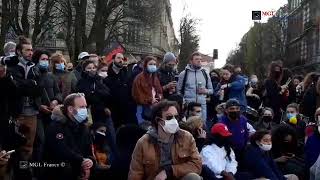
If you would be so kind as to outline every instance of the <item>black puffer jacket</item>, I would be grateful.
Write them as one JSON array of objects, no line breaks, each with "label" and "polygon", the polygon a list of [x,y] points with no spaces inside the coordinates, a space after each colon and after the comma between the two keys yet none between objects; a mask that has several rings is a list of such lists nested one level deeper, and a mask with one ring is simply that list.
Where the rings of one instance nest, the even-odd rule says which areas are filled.
[{"label": "black puffer jacket", "polygon": [[110,89],[103,83],[101,78],[98,76],[91,77],[86,73],[82,73],[82,78],[78,81],[77,86],[77,92],[85,93],[85,97],[89,106],[91,106],[92,115],[94,121],[105,121],[107,117],[106,118],[105,108],[107,108],[110,103]]}]

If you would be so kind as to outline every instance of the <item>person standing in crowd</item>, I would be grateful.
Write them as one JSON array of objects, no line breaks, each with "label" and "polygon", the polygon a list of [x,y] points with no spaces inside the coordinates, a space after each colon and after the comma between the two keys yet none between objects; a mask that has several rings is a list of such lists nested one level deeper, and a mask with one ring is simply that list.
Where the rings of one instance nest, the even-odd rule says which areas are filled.
[{"label": "person standing in crowd", "polygon": [[90,54],[89,61],[93,62],[94,63],[96,67],[98,67],[100,63],[99,58],[100,57],[96,54]]},{"label": "person standing in crowd", "polygon": [[186,122],[180,122],[179,125],[180,128],[189,132],[193,135],[194,139],[195,139],[198,151],[201,152],[203,146],[204,146],[206,139],[206,132],[203,128],[204,126],[203,122],[201,118],[201,116],[192,116],[187,119]]},{"label": "person standing in crowd", "polygon": [[209,137],[208,144],[203,148],[201,152],[202,162],[204,166],[208,167],[209,170],[214,173],[214,177],[209,177],[206,179],[235,179],[235,175],[237,172],[237,168],[238,164],[236,160],[235,155],[231,147],[230,138],[233,134],[228,130],[227,126],[221,123],[217,123],[212,127],[211,132],[211,136]]},{"label": "person standing in crowd", "polygon": [[163,89],[163,97],[170,100],[170,96],[174,95],[178,92],[176,90],[177,82],[175,79],[176,75],[178,75],[176,70],[177,62],[176,58],[174,54],[170,52],[169,52],[164,55],[163,62],[159,69],[158,74],[158,78],[159,76],[160,83]]},{"label": "person standing in crowd", "polygon": [[269,131],[265,130],[259,130],[254,134],[252,135],[250,140],[251,144],[249,145],[248,146],[245,152],[245,162],[246,166],[250,173],[252,173],[253,179],[256,178],[261,178],[275,180],[298,180],[297,176],[292,174],[286,175],[284,176],[279,169],[274,161],[271,157],[269,153],[271,149],[273,144],[272,141],[272,137]]},{"label": "person standing in crowd", "polygon": [[107,109],[110,102],[111,95],[110,93],[110,89],[103,83],[101,78],[97,75],[97,68],[93,62],[89,60],[85,60],[82,64],[83,65],[82,78],[78,80],[76,91],[79,92],[84,93],[85,95],[86,100],[91,111],[93,122],[93,123],[98,122],[106,122],[110,114],[107,115],[108,110]]},{"label": "person standing in crowd", "polygon": [[197,102],[201,104],[202,108],[202,119],[206,122],[205,125],[209,127],[210,125],[209,121],[207,121],[207,102],[206,97],[213,94],[213,89],[211,79],[209,75],[201,66],[202,57],[200,53],[198,52],[194,52],[191,56],[190,60],[190,64],[187,65],[184,71],[182,71],[179,75],[178,86],[177,84],[178,93],[182,95],[183,96],[186,103],[195,102]]},{"label": "person standing in crowd", "polygon": [[9,134],[9,119],[12,118],[16,117],[16,96],[15,98],[16,92],[16,87],[13,81],[9,75],[7,73],[7,66],[0,63],[0,84],[2,88],[1,87],[0,100],[1,98],[0,105],[0,158],[0,179],[4,179],[6,175],[8,167],[8,162],[10,158],[10,155],[6,155],[7,151],[9,151],[13,149],[12,145],[14,140]]},{"label": "person standing in crowd", "polygon": [[152,108],[152,127],[143,137],[138,140],[132,156],[128,180],[140,180],[145,179],[149,180],[154,179],[160,180],[169,179],[197,180],[202,178],[199,175],[201,171],[201,158],[196,146],[195,140],[189,132],[179,129],[179,125],[177,119],[179,115],[178,112],[178,105],[174,102],[163,100]]},{"label": "person standing in crowd", "polygon": [[37,50],[33,55],[33,62],[37,62],[37,65],[40,71],[41,75],[40,74],[39,84],[42,89],[41,98],[41,104],[39,108],[40,113],[38,115],[37,129],[35,142],[34,145],[34,151],[33,156],[34,160],[39,161],[42,159],[44,142],[45,138],[45,130],[51,121],[51,115],[52,111],[57,105],[63,101],[61,92],[58,86],[58,83],[54,76],[49,71],[49,53],[41,50]]},{"label": "person standing in crowd", "polygon": [[262,102],[261,100],[262,94],[261,86],[257,76],[255,75],[251,75],[249,82],[249,88],[247,89],[246,96],[248,102],[248,106],[249,106],[256,110],[259,110],[260,107]]},{"label": "person standing in crowd", "polygon": [[240,106],[240,102],[235,99],[231,99],[227,101],[226,106],[226,110],[225,115],[221,118],[220,123],[222,123],[226,125],[232,134],[231,139],[231,143],[232,147],[235,152],[237,158],[237,162],[241,163],[243,156],[245,148],[249,139],[250,132],[247,124],[248,124],[247,120],[245,116],[241,115]]},{"label": "person standing in crowd", "polygon": [[284,104],[283,99],[283,95],[288,88],[286,84],[281,86],[280,81],[281,83],[283,70],[282,69],[282,64],[278,62],[273,62],[270,64],[269,71],[269,76],[264,85],[265,89],[264,100],[264,106],[272,108],[274,112],[275,116],[274,115],[274,120],[276,123],[280,123],[281,119],[281,108]]},{"label": "person standing in crowd", "polygon": [[305,88],[305,93],[304,95],[300,107],[301,105],[301,110],[300,112],[304,115],[308,117],[310,121],[314,121],[314,112],[316,111],[317,107],[320,107],[320,79],[318,74],[314,74],[312,79],[313,79],[309,86],[308,87],[310,88],[306,89]]},{"label": "person standing in crowd", "polygon": [[75,76],[74,73],[66,71],[65,66],[66,61],[63,55],[59,53],[55,53],[50,57],[51,63],[51,71],[58,83],[59,88],[62,94],[63,99],[71,93],[76,91],[76,87],[77,81]]},{"label": "person standing in crowd", "polygon": [[123,54],[119,53],[118,53],[112,57],[113,60],[108,69],[108,77],[104,78],[104,82],[109,89],[110,87],[111,99],[110,103],[110,107],[112,114],[112,119],[114,123],[116,129],[120,127],[121,125],[126,124],[133,122],[134,124],[135,120],[131,119],[136,117],[130,113],[130,102],[129,102],[131,95],[131,90],[129,84],[128,69],[123,66],[124,62],[124,58]]},{"label": "person standing in crowd", "polygon": [[148,56],[144,58],[144,71],[138,75],[135,79],[133,83],[132,91],[132,95],[134,99],[137,104],[137,109],[136,116],[138,121],[138,125],[144,122],[144,120],[148,120],[149,117],[150,119],[151,109],[151,105],[152,105],[159,102],[163,97],[162,88],[160,84],[160,82],[156,72],[157,72],[157,65],[156,58],[152,56]]},{"label": "person standing in crowd", "polygon": [[72,72],[76,78],[76,85],[77,83],[77,82],[80,78],[81,80],[82,68],[82,64],[84,61],[89,59],[90,57],[90,56],[88,52],[81,52],[78,56],[78,63],[74,70]]},{"label": "person standing in crowd", "polygon": [[[215,109],[216,107],[219,103],[219,97],[214,94],[213,93],[210,97],[210,100],[207,105],[208,112],[207,113],[207,118],[213,121],[213,122],[217,122],[217,113]],[[216,69],[215,69],[210,72],[210,76],[213,88],[213,90],[215,90],[220,82],[221,80],[220,76],[220,72]]]},{"label": "person standing in crowd", "polygon": [[69,62],[69,64],[68,62],[66,68],[68,72],[72,72],[73,70],[73,63]]},{"label": "person standing in crowd", "polygon": [[259,121],[254,124],[254,128],[257,130],[263,130],[261,129],[271,130],[277,125],[273,122],[274,114],[273,110],[270,108],[266,108],[268,107],[264,108],[263,108],[261,113],[261,117]]},{"label": "person standing in crowd", "polygon": [[246,80],[240,75],[236,73],[234,73],[234,66],[227,64],[227,65],[223,67],[223,72],[222,70],[223,76],[223,81],[217,86],[216,90],[216,94],[217,94],[222,97],[223,94],[225,98],[221,98],[220,100],[237,99],[240,103],[240,107],[242,112],[245,112],[247,105],[247,103],[245,95]]},{"label": "person standing in crowd", "polygon": [[289,103],[300,103],[302,98],[302,94],[301,89],[297,88],[301,83],[303,79],[303,76],[299,75],[295,75],[297,76],[294,76],[292,82],[289,87]]},{"label": "person standing in crowd", "polygon": [[97,70],[98,70],[98,74],[100,77],[101,78],[104,80],[108,75],[108,64],[104,63],[100,63]]},{"label": "person standing in crowd", "polygon": [[75,93],[67,96],[61,108],[62,116],[59,121],[53,121],[48,128],[47,132],[46,141],[46,160],[53,162],[60,163],[58,164],[65,163],[65,167],[59,168],[47,168],[48,171],[45,176],[45,179],[76,179],[80,177],[87,180],[90,176],[90,171],[93,166],[93,157],[91,136],[88,128],[85,123],[86,123],[88,116],[87,104],[84,95],[79,93]]},{"label": "person standing in crowd", "polygon": [[[24,160],[26,161],[31,160],[33,151],[33,145],[36,133],[38,109],[39,109],[41,92],[41,88],[39,85],[40,74],[39,70],[32,61],[32,57],[33,53],[32,45],[30,40],[24,37],[19,37],[19,41],[16,47],[16,54],[18,55],[19,63],[16,65],[7,67],[10,74],[17,88],[17,92],[16,97],[18,102],[16,107],[18,112],[16,120],[20,125],[20,127],[24,129],[23,133],[27,140],[27,141],[19,150],[19,160]],[[16,172],[17,178],[25,177],[27,179],[31,179],[31,173],[28,168],[25,172],[17,167],[18,172]]]}]

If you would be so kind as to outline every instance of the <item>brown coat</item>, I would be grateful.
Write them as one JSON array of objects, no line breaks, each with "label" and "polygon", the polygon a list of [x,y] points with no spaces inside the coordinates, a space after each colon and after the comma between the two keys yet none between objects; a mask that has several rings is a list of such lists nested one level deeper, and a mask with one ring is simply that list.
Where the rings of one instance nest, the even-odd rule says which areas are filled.
[{"label": "brown coat", "polygon": [[154,87],[156,92],[156,97],[160,99],[162,98],[162,88],[160,84],[160,82],[156,74],[155,74],[151,77],[149,77],[147,73],[143,72],[136,77],[133,83],[132,92],[132,94],[133,98],[138,105],[152,105],[152,99],[153,101],[152,94],[152,87]]},{"label": "brown coat", "polygon": [[[139,139],[134,150],[132,157],[128,179],[129,180],[153,180],[163,169],[160,168],[160,149],[158,145],[152,141],[150,134],[146,134]],[[194,173],[201,174],[202,164],[201,158],[197,149],[195,141],[192,135],[188,131],[180,130],[176,133],[175,138],[171,151],[172,155],[172,163],[173,177],[179,179],[186,175],[190,173]]]}]

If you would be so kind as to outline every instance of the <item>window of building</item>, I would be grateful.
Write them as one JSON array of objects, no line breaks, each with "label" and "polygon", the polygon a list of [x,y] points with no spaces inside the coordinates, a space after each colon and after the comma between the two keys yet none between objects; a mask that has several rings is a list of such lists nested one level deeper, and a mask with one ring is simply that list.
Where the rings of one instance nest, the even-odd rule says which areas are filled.
[{"label": "window of building", "polygon": [[145,41],[146,40],[145,35],[146,37],[145,29],[142,25],[141,23],[134,22],[130,22],[128,26],[127,33],[126,42],[133,43],[140,43]]}]

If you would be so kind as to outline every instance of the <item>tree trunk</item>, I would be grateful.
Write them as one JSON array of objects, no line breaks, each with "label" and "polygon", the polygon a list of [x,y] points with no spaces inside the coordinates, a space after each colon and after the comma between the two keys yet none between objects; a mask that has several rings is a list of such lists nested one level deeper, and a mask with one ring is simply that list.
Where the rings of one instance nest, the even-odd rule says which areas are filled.
[{"label": "tree trunk", "polygon": [[7,34],[9,29],[10,15],[10,11],[8,7],[9,3],[9,0],[2,0],[2,11],[1,9],[2,13],[1,15],[2,17],[1,24],[0,41],[0,47],[4,47],[3,46],[5,42],[6,34]]}]

